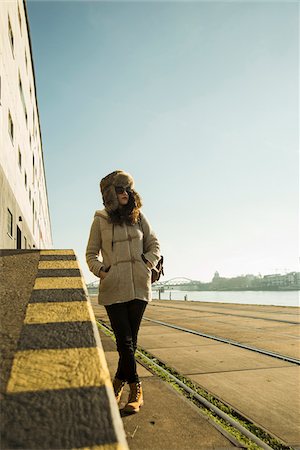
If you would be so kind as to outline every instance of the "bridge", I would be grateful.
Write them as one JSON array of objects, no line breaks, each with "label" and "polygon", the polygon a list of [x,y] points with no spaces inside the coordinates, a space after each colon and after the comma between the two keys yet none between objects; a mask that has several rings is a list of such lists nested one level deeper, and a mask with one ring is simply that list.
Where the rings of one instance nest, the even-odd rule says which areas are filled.
[{"label": "bridge", "polygon": [[201,286],[201,282],[197,280],[192,280],[188,278],[182,277],[176,277],[166,281],[160,281],[153,283],[152,288],[153,291],[159,291],[163,292],[165,290],[189,290],[193,291],[195,290],[199,290],[200,286]]},{"label": "bridge", "polygon": [[[152,284],[152,291],[158,291],[162,292],[166,290],[174,290],[191,291],[195,291],[200,290],[201,282],[197,280],[192,280],[188,278],[182,277],[176,277],[166,281],[159,281]],[[99,281],[97,280],[88,284],[87,285],[88,291],[90,295],[97,295],[98,293]]]}]

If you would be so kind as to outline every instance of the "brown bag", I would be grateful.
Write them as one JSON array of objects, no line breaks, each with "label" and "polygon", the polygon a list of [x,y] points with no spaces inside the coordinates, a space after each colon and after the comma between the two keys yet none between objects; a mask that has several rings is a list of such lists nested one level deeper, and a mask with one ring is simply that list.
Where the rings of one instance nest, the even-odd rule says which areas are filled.
[{"label": "brown bag", "polygon": [[[163,266],[164,258],[162,255],[161,256],[157,264],[154,268],[151,269],[151,283],[153,283],[159,280],[162,275],[163,277],[164,273]],[[138,222],[142,232],[144,232],[143,231],[141,219],[140,217]],[[143,254],[142,256],[142,260],[143,259],[146,264],[147,262],[147,261]]]},{"label": "brown bag", "polygon": [[159,281],[161,275],[164,275],[163,264],[164,258],[165,257],[161,256],[155,268],[152,269],[151,282],[152,283]]}]

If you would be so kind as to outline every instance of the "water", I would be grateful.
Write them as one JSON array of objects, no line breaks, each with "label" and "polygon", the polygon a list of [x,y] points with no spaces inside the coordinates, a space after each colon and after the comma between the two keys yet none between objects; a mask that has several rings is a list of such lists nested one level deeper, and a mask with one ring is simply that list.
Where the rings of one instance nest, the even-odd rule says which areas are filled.
[{"label": "water", "polygon": [[[264,305],[287,306],[300,307],[299,293],[300,291],[179,291],[173,290],[167,291],[161,293],[161,299],[169,300],[171,295],[171,300],[184,300],[184,296],[186,295],[188,300],[193,301],[213,302],[246,304],[255,305]],[[158,299],[158,292],[153,292],[153,299]]]}]

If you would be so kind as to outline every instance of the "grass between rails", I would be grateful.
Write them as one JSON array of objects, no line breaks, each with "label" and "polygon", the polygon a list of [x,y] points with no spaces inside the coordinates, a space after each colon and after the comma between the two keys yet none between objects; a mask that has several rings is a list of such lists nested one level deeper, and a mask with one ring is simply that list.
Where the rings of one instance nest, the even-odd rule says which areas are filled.
[{"label": "grass between rails", "polygon": [[[232,436],[246,448],[252,450],[260,449],[261,447],[249,439],[227,422],[205,406],[191,394],[186,391],[171,378],[160,369],[161,368],[165,370],[185,384],[229,416],[275,450],[294,450],[286,445],[256,425],[211,394],[198,386],[191,380],[178,373],[175,369],[162,362],[149,352],[142,348],[138,347],[139,352],[141,352],[143,356],[137,355],[138,361],[146,368],[172,386],[175,390],[183,395],[197,406],[203,414],[207,416],[219,426]],[[106,323],[98,320],[97,324],[99,328],[105,335],[110,336],[115,342],[115,337],[110,326]],[[151,359],[158,367],[147,360],[145,357]]]}]

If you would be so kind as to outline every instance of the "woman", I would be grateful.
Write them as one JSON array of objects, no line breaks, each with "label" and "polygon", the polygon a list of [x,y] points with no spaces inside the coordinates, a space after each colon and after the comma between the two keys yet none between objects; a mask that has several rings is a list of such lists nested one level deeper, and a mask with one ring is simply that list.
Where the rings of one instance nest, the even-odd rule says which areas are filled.
[{"label": "woman", "polygon": [[[86,258],[89,268],[100,280],[98,303],[105,306],[116,340],[119,359],[117,371],[113,381],[114,390],[117,402],[119,403],[125,383],[129,383],[130,391],[129,398],[124,410],[130,413],[138,412],[143,403],[143,396],[141,384],[137,372],[135,354],[139,327],[147,304],[151,299],[151,269],[155,267],[160,257],[159,243],[146,218],[140,210],[142,205],[140,196],[134,189],[134,180],[130,175],[120,170],[111,173],[101,180],[100,187],[103,199],[104,209],[95,213],[86,252]],[[100,260],[97,258],[100,252]]]}]

